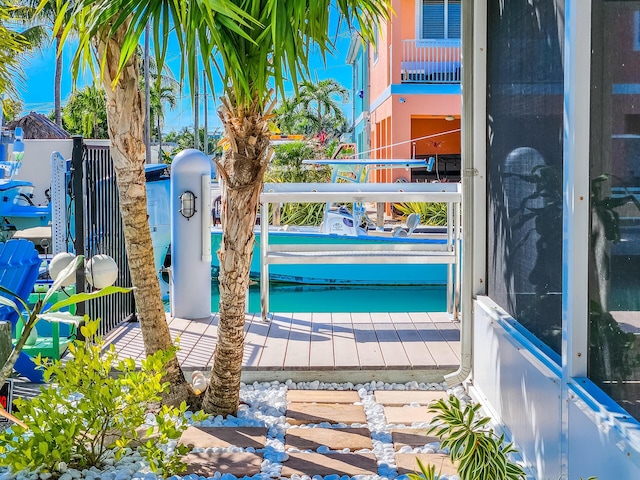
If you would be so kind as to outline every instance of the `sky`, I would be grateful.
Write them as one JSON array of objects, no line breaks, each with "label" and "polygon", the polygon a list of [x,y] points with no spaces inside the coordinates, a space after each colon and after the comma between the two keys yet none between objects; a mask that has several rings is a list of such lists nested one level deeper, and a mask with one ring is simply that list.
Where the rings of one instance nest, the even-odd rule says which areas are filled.
[{"label": "sky", "polygon": [[[55,48],[53,46],[40,53],[34,53],[23,62],[26,81],[19,89],[24,104],[23,115],[32,111],[48,115],[54,108],[54,92],[53,92]],[[340,28],[335,41],[336,47],[334,55],[327,57],[326,66],[319,55],[314,55],[310,62],[310,74],[312,80],[334,78],[350,90],[351,86],[352,70],[345,60],[350,40],[350,34],[345,26]],[[165,113],[165,133],[187,127],[193,127],[193,112],[189,90],[185,88],[179,93],[176,107],[172,110],[167,109]],[[74,54],[72,45],[64,50],[63,63],[62,92],[62,105],[72,92],[71,61]],[[207,106],[209,131],[213,133],[220,124],[216,109],[216,104],[207,85],[208,96]],[[168,63],[175,76],[178,77],[180,70],[179,50],[175,48],[168,52]],[[343,105],[344,114],[350,119],[352,112],[352,105],[350,101]],[[204,127],[204,101],[200,103],[200,127]],[[77,84],[80,88],[91,81],[88,73]],[[332,33],[336,30],[336,22],[332,22]],[[288,94],[294,93],[292,87]],[[199,90],[202,94],[202,85]]]}]

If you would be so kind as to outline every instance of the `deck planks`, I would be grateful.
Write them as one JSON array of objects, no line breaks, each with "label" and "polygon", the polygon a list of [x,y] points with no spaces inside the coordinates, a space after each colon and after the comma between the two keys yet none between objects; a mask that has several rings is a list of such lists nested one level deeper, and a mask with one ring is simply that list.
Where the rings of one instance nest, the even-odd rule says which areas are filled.
[{"label": "deck planks", "polygon": [[[243,359],[243,371],[249,371],[322,372],[354,370],[379,371],[454,369],[459,365],[460,351],[460,324],[444,313],[401,313],[273,313],[268,322],[264,322],[259,314],[247,314],[245,321],[245,347]],[[181,336],[181,348],[178,355],[184,370],[207,370],[211,369],[218,333],[218,314],[213,314],[210,319],[190,320],[167,317],[172,337]],[[139,360],[144,357],[144,347],[139,325],[135,323],[123,323],[104,337],[107,344],[114,344],[119,357]]]}]

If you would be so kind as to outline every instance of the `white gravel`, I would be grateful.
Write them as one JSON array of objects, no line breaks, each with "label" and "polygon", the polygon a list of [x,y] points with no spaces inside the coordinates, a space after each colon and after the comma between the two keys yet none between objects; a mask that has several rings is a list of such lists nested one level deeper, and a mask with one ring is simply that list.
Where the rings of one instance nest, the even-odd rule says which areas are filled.
[{"label": "white gravel", "polygon": [[[249,478],[256,480],[266,480],[280,477],[283,462],[288,458],[284,442],[285,429],[289,427],[286,423],[286,393],[288,389],[313,390],[354,390],[358,392],[367,418],[367,424],[335,425],[341,427],[367,427],[371,432],[373,450],[357,450],[358,453],[375,453],[378,465],[378,475],[352,477],[357,480],[384,480],[388,479],[407,480],[406,475],[398,476],[395,462],[394,451],[390,430],[397,426],[386,423],[382,405],[376,403],[373,392],[377,390],[445,390],[444,384],[411,382],[403,384],[391,384],[380,382],[369,382],[364,384],[311,382],[295,382],[288,380],[284,382],[255,382],[249,385],[241,384],[241,403],[237,416],[212,417],[198,425],[203,426],[266,426],[268,430],[265,451],[259,450],[264,457],[260,473]],[[129,451],[118,461],[109,458],[103,470],[93,468],[80,471],[69,468],[62,462],[58,467],[61,480],[87,479],[92,480],[159,480],[136,451]],[[254,448],[243,448],[233,446],[225,448],[196,448],[193,452],[255,452]],[[440,452],[438,442],[416,449],[404,447],[400,453],[429,453]],[[17,480],[49,480],[52,474],[23,472],[17,475]],[[168,480],[201,480],[205,477],[187,475],[183,477],[173,476]],[[212,479],[235,480],[235,475],[217,473]],[[460,387],[450,392],[465,400],[468,398],[464,390]],[[291,480],[322,480],[320,476],[311,477],[294,475]],[[0,480],[9,480],[14,477],[0,467]],[[329,475],[324,480],[348,480],[349,476]],[[330,427],[329,423],[314,425],[303,425],[295,428],[307,428]],[[173,441],[163,447],[170,451],[174,449],[177,442]],[[316,452],[326,453],[331,451],[327,446],[320,446]],[[458,480],[457,476],[442,475],[441,480]],[[152,426],[156,419],[149,415],[146,422]],[[191,424],[191,413],[187,411],[185,418]],[[413,427],[427,427],[416,422]]]}]

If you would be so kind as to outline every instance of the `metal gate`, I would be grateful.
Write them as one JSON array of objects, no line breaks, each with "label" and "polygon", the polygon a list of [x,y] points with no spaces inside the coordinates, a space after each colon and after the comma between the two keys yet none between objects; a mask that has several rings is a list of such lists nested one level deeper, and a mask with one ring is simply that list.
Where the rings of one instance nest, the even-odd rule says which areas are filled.
[{"label": "metal gate", "polygon": [[[87,260],[97,254],[108,254],[115,260],[119,269],[118,277],[115,286],[131,286],[131,278],[126,254],[123,225],[121,220],[115,174],[110,154],[109,147],[84,145],[82,137],[74,136],[70,173],[70,200],[69,211],[73,217],[72,228],[67,229],[68,235],[74,234],[74,238],[67,238],[67,245],[71,243],[76,253],[84,255]],[[99,334],[104,334],[123,321],[135,318],[135,305],[133,293],[112,295],[87,302],[83,305],[79,305],[78,314],[86,314],[91,318],[101,318]],[[91,286],[87,284],[83,270],[79,272],[76,284],[77,291],[89,291]]]}]

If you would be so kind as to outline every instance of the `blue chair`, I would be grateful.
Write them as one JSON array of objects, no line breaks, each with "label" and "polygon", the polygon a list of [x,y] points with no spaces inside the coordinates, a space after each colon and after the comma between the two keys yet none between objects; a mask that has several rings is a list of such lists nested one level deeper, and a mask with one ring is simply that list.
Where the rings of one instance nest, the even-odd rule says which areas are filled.
[{"label": "blue chair", "polygon": [[[38,277],[41,260],[33,243],[23,239],[13,239],[0,244],[0,285],[24,299],[28,299]],[[36,369],[35,365],[24,350],[14,368],[19,373],[33,382],[43,382],[42,372]],[[11,322],[15,333],[19,316],[12,308],[5,306],[0,306],[0,319]],[[6,293],[0,292],[4,297],[10,297]]]}]

